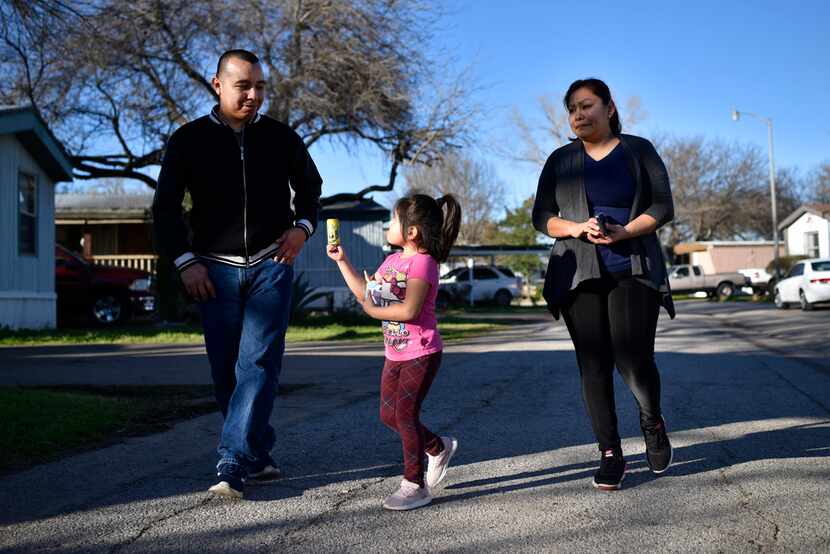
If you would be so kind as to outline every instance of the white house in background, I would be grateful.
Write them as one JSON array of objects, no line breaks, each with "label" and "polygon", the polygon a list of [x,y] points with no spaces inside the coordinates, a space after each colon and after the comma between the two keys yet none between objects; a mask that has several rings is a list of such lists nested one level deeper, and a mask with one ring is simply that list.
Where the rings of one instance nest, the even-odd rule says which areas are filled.
[{"label": "white house in background", "polygon": [[72,179],[71,161],[63,148],[34,109],[26,106],[0,106],[0,238],[0,327],[21,328],[43,328],[56,326],[54,193],[55,183]]},{"label": "white house in background", "polygon": [[779,230],[783,232],[783,239],[788,254],[792,256],[799,255],[807,256],[809,258],[830,257],[830,204],[810,204],[801,206],[779,224]]}]

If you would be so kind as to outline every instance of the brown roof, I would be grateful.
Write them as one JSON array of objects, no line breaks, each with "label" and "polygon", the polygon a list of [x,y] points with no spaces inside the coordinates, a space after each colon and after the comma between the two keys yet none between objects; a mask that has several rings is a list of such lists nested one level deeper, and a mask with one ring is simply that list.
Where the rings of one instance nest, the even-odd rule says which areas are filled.
[{"label": "brown roof", "polygon": [[55,195],[55,218],[64,220],[73,219],[101,220],[134,219],[151,220],[151,207],[154,195],[148,194],[84,194],[70,193]]}]

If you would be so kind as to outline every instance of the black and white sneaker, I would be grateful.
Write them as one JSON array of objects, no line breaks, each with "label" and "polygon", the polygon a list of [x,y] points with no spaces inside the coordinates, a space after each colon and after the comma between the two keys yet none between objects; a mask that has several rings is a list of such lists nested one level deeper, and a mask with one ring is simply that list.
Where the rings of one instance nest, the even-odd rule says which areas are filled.
[{"label": "black and white sneaker", "polygon": [[653,473],[660,474],[666,471],[671,464],[673,457],[673,450],[666,431],[665,419],[661,415],[661,420],[657,424],[641,426],[646,446],[646,457],[649,467]]},{"label": "black and white sneaker", "polygon": [[218,476],[218,482],[207,490],[213,494],[219,496],[234,499],[242,499],[244,495],[243,492],[244,487],[243,480],[238,477],[229,474],[219,473]]},{"label": "black and white sneaker", "polygon": [[602,452],[599,468],[595,474],[593,482],[593,486],[598,489],[608,491],[617,490],[621,488],[621,484],[625,475],[626,465],[621,448],[618,447],[613,449],[608,449]]}]

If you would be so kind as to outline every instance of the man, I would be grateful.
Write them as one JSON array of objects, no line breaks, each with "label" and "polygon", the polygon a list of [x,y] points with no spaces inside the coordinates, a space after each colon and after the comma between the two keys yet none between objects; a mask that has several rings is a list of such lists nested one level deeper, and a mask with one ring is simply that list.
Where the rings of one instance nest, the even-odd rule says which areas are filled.
[{"label": "man", "polygon": [[[277,387],[290,308],[293,262],[316,227],[322,180],[300,137],[286,125],[258,113],[264,99],[265,78],[257,56],[245,50],[231,50],[221,55],[212,84],[220,101],[210,114],[183,125],[169,139],[153,203],[154,230],[157,250],[174,260],[188,294],[199,303],[217,402],[225,419],[219,443],[218,482],[208,490],[219,495],[242,499],[245,481],[279,478],[279,471],[269,453],[275,442],[275,432],[269,423]],[[190,234],[181,213],[185,190],[191,196]]]}]

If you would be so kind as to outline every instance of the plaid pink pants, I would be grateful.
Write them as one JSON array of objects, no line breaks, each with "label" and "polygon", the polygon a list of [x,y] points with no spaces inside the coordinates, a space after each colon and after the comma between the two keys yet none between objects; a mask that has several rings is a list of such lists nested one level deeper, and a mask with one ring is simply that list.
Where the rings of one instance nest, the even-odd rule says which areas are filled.
[{"label": "plaid pink pants", "polygon": [[440,438],[422,425],[419,419],[421,405],[440,366],[442,352],[438,352],[403,362],[386,359],[382,373],[381,388],[380,417],[383,423],[398,433],[402,441],[405,472],[403,477],[411,482],[424,486],[424,452],[435,455],[443,451],[444,446]]}]

